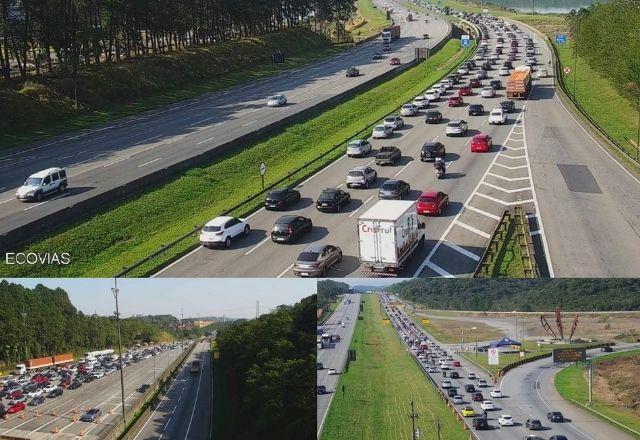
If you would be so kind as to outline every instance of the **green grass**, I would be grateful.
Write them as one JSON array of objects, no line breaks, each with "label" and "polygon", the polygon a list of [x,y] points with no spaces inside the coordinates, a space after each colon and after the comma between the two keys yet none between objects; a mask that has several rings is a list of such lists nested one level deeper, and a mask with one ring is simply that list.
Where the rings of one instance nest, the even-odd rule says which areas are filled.
[{"label": "green grass", "polygon": [[391,21],[386,19],[386,11],[380,10],[369,0],[356,0],[356,7],[357,9],[355,23],[358,25],[350,32],[355,42],[367,38],[377,34],[385,27],[391,24]]},{"label": "green grass", "polygon": [[323,428],[321,439],[358,440],[362,439],[391,440],[411,438],[410,401],[414,402],[416,412],[419,416],[417,423],[424,439],[437,439],[434,420],[439,419],[442,439],[467,439],[468,437],[428,380],[407,352],[390,323],[383,323],[378,297],[373,295],[363,295],[364,304],[363,319],[357,321],[351,347],[357,354],[357,361],[350,363],[348,372],[341,375],[337,388],[345,387],[345,394],[339,391],[334,397]]},{"label": "green grass", "polygon": [[[555,377],[555,384],[556,388],[562,397],[570,401],[574,400],[584,405],[588,405],[588,385],[585,372],[585,366],[581,365],[572,365],[557,373]],[[599,398],[597,392],[594,392],[591,408],[618,422],[640,432],[640,418],[631,410],[627,408],[614,406],[610,403]],[[596,363],[596,373],[598,362],[623,357],[640,356],[640,350],[632,350],[625,352],[615,353],[608,355],[598,357]]]},{"label": "green grass", "polygon": [[522,254],[517,237],[515,223],[511,221],[496,258],[492,273],[490,275],[491,278],[505,277],[510,278],[523,278],[525,275]]},{"label": "green grass", "polygon": [[[452,319],[434,319],[427,316],[415,316],[414,319],[430,334],[438,341],[449,344],[461,342],[463,333],[465,334],[465,340],[467,344],[475,340],[481,341],[492,340],[496,340],[503,336],[503,333],[498,329],[479,321],[460,320]],[[428,319],[428,323],[424,324],[422,319]]]},{"label": "green grass", "polygon": [[[413,97],[441,78],[448,71],[440,68],[454,57],[463,60],[463,53],[459,52],[459,40],[451,40],[436,54],[428,60],[385,83],[307,121],[289,127],[263,141],[248,146],[241,152],[229,155],[206,167],[191,169],[182,176],[158,188],[105,210],[85,221],[81,219],[75,224],[28,245],[24,250],[31,252],[70,252],[72,261],[69,266],[1,266],[0,273],[4,276],[96,277],[104,276],[109,277],[175,239],[260,190],[259,162],[264,161],[269,168],[264,182],[268,185],[354,135],[365,126],[375,122]],[[155,268],[196,245],[198,238],[194,236],[135,271],[134,275],[146,275]],[[261,203],[257,200],[234,215],[245,215]],[[315,169],[309,167],[292,177],[291,182],[299,180]],[[344,150],[339,148],[318,167],[344,154]]]},{"label": "green grass", "polygon": [[[18,145],[80,129],[84,129],[190,98],[228,88],[238,84],[257,80],[339,52],[342,48],[331,45],[329,41],[311,31],[294,29],[257,38],[234,41],[153,56],[143,57],[109,66],[105,65],[91,67],[80,73],[79,92],[82,109],[75,111],[69,92],[68,78],[56,75],[49,77],[33,78],[24,84],[16,84],[9,90],[0,91],[0,113],[6,115],[0,123],[0,150]],[[268,55],[276,48],[282,48],[288,56],[285,63],[272,66]]]}]

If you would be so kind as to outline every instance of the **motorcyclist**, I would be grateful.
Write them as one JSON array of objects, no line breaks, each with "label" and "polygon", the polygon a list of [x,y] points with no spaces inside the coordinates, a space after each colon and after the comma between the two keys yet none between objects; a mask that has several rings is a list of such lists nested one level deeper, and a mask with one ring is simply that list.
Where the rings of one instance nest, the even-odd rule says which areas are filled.
[{"label": "motorcyclist", "polygon": [[446,170],[446,166],[442,158],[438,157],[437,157],[434,162],[434,167],[437,171],[442,173],[444,174]]}]

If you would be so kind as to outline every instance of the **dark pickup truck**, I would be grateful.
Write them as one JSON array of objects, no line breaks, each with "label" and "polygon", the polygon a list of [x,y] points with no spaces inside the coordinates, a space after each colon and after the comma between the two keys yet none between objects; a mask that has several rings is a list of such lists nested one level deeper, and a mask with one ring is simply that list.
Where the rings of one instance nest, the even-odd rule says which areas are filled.
[{"label": "dark pickup truck", "polygon": [[376,165],[382,165],[389,164],[394,165],[401,157],[401,151],[397,147],[389,146],[383,146],[378,152],[375,156],[375,161]]}]

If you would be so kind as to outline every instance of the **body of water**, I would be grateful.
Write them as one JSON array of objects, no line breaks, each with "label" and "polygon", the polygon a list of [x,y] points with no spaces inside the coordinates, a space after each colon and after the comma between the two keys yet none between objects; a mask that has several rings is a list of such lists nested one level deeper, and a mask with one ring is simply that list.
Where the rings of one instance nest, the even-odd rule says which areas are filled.
[{"label": "body of water", "polygon": [[533,10],[538,13],[567,13],[573,9],[577,10],[582,7],[586,7],[592,4],[606,2],[602,0],[598,1],[599,0],[491,0],[490,3],[502,6],[524,12],[530,12]]}]

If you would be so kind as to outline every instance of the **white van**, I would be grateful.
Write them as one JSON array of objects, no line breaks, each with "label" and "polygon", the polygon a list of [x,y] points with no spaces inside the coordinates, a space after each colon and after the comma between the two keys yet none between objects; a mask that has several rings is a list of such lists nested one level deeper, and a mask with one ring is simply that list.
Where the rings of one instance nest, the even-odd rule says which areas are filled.
[{"label": "white van", "polygon": [[41,171],[30,176],[25,182],[16,192],[17,199],[23,201],[40,201],[46,195],[57,191],[61,192],[65,190],[67,186],[67,175],[65,169],[56,167]]}]

